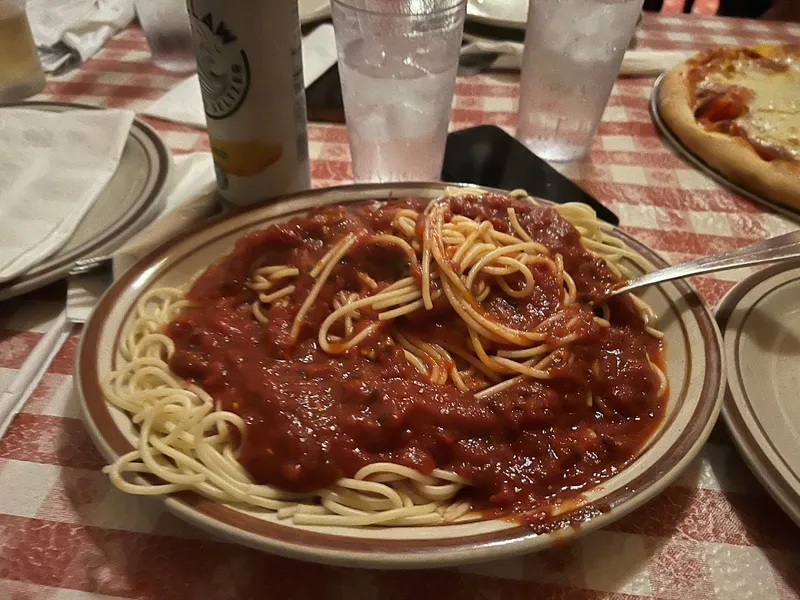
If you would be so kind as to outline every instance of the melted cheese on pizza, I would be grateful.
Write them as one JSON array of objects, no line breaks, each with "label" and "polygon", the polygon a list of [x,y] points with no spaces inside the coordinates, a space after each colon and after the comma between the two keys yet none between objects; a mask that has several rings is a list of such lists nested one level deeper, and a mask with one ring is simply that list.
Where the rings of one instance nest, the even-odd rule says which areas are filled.
[{"label": "melted cheese on pizza", "polygon": [[711,92],[736,86],[752,91],[752,98],[747,104],[747,113],[735,121],[742,130],[749,141],[767,148],[780,148],[793,159],[800,160],[800,57],[784,58],[789,68],[785,71],[777,71],[764,66],[756,59],[740,59],[730,63],[724,71],[714,70],[708,73],[697,89]]}]

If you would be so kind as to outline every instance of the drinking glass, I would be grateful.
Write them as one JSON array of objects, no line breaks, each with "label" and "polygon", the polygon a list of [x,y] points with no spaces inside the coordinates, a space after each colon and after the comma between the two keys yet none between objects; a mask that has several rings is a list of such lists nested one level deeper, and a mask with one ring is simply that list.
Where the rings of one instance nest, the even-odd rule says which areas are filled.
[{"label": "drinking glass", "polygon": [[15,102],[37,93],[44,87],[45,79],[32,35],[30,25],[25,12],[25,0],[0,0],[0,102]]},{"label": "drinking glass", "polygon": [[554,161],[567,161],[579,158],[588,151],[606,105],[628,44],[635,30],[644,0],[530,0],[524,48],[517,132],[516,137],[541,158]]},{"label": "drinking glass", "polygon": [[354,176],[357,181],[379,182],[413,180],[438,180],[440,176],[454,90],[467,0],[332,0],[333,19],[337,43],[338,61]]},{"label": "drinking glass", "polygon": [[186,0],[134,0],[136,12],[151,52],[153,63],[164,70],[179,73],[188,73],[196,70],[196,59],[191,34],[191,29],[187,7]]}]

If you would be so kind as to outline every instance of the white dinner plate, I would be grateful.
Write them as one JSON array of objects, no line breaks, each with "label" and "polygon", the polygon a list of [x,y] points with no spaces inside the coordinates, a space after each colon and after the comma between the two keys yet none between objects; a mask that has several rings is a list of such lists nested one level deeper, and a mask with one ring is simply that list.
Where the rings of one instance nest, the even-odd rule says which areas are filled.
[{"label": "white dinner plate", "polygon": [[724,334],[724,349],[727,361],[729,392],[723,405],[723,416],[739,449],[753,472],[788,515],[800,526],[800,396],[800,261],[772,266],[757,272],[736,285],[724,298],[716,315]]},{"label": "white dinner plate", "polygon": [[[721,336],[711,315],[689,282],[675,281],[648,288],[643,295],[659,317],[659,326],[665,335],[667,372],[670,390],[664,418],[635,459],[620,472],[584,493],[577,501],[565,504],[552,531],[538,534],[529,527],[511,520],[495,519],[437,526],[361,527],[300,526],[278,519],[275,514],[217,502],[189,492],[162,499],[177,516],[229,540],[278,554],[323,563],[365,567],[396,568],[428,568],[482,561],[549,548],[613,522],[648,501],[669,485],[700,450],[716,420],[724,388],[724,361],[721,350]],[[194,275],[231,251],[235,243],[244,233],[303,214],[309,209],[330,204],[403,197],[438,198],[448,187],[440,182],[345,186],[304,192],[280,198],[215,219],[174,238],[127,271],[105,294],[84,330],[74,371],[86,425],[98,448],[110,463],[133,449],[137,434],[129,416],[106,402],[99,382],[117,367],[119,342],[141,296],[156,287],[185,285]],[[659,256],[620,231],[613,232],[658,267],[666,264]]]},{"label": "white dinner plate", "polygon": [[[106,255],[153,220],[158,214],[165,200],[162,192],[168,180],[171,167],[171,159],[167,147],[155,131],[141,121],[134,120],[116,171],[84,217],[72,236],[60,250],[22,275],[0,286],[0,300],[20,295],[64,278],[79,260]],[[98,109],[87,105],[45,102],[29,102],[22,105],[15,105],[37,110],[61,112],[78,109]]]},{"label": "white dinner plate", "polygon": [[[467,17],[471,20],[493,26],[524,30],[526,25],[528,5],[528,0],[468,0],[467,9]],[[331,17],[331,8],[329,0],[298,0],[299,15],[301,24],[304,25]]]},{"label": "white dinner plate", "polygon": [[330,0],[298,0],[299,17],[302,26],[316,21],[323,20],[331,16],[331,11]]},{"label": "white dinner plate", "polygon": [[474,21],[493,26],[524,30],[526,26],[528,7],[528,0],[468,0],[467,11],[468,18]]}]

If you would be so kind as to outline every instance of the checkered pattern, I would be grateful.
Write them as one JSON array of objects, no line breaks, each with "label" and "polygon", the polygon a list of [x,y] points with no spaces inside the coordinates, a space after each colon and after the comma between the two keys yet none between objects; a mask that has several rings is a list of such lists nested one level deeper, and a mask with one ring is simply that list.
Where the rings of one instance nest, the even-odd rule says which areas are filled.
[{"label": "checkered pattern", "polygon": [[[124,495],[111,487],[100,470],[103,463],[81,422],[70,373],[76,346],[75,336],[63,348],[0,444],[0,599],[75,600],[93,598],[139,598],[169,600],[261,598],[436,599],[632,599],[655,598],[689,600],[800,599],[800,534],[748,472],[723,428],[717,427],[702,453],[673,486],[643,508],[606,529],[555,550],[491,564],[431,572],[398,573],[339,569],[294,562],[216,541],[163,512],[158,501]],[[797,228],[792,223],[724,190],[663,147],[647,114],[651,79],[622,80],[616,85],[589,159],[565,171],[618,213],[626,230],[673,261],[730,248]],[[99,55],[76,72],[50,81],[41,99],[140,109],[175,84],[177,79],[151,67],[141,31],[131,28],[109,42]],[[754,22],[647,15],[639,35],[640,47],[700,49],[715,44],[798,40],[800,27]],[[62,305],[64,288],[56,286],[0,305],[0,389],[4,389]],[[513,129],[518,88],[515,75],[486,74],[459,81],[452,117],[453,129],[489,122]],[[341,126],[310,125],[313,184],[323,186],[348,181],[351,175],[346,135]],[[176,153],[208,149],[205,132],[147,118]],[[695,281],[708,303],[715,305],[743,271]]]}]

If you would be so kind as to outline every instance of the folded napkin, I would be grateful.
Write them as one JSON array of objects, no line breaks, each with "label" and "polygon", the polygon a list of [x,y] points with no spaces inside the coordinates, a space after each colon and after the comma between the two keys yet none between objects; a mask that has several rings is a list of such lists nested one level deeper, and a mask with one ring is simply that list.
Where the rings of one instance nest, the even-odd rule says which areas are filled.
[{"label": "folded napkin", "polygon": [[[184,231],[192,225],[205,219],[218,212],[220,207],[216,192],[216,182],[211,154],[206,152],[183,155],[174,158],[172,171],[165,195],[165,201],[154,221],[123,243],[111,256],[114,279],[118,277],[137,261],[159,245]],[[84,273],[71,274],[67,281],[66,317],[70,323],[83,323],[88,320],[96,304],[111,282],[107,269],[91,269]],[[106,264],[109,257],[96,257],[90,262]]]},{"label": "folded napkin", "polygon": [[121,110],[77,110],[60,113],[18,108],[0,108],[0,282],[5,282],[21,274],[59,250],[72,235],[83,217],[116,170],[135,114]]},{"label": "folded napkin", "polygon": [[175,156],[173,171],[164,209],[158,218],[122,245],[113,255],[113,269],[115,280],[136,262],[162,243],[185,231],[191,226],[209,217],[219,211],[220,206],[216,188],[216,181],[212,156],[206,152]]},{"label": "folded napkin", "polygon": [[[174,122],[205,128],[206,121],[198,77],[196,74],[187,78],[160,98],[144,109],[143,113],[152,116]],[[331,67],[336,63],[336,49],[333,25],[329,24],[322,24],[302,39],[302,49],[304,84],[307,88]]]},{"label": "folded napkin", "polygon": [[118,31],[130,24],[134,16],[133,0],[27,0],[27,12],[35,42],[39,50],[43,68],[50,73],[61,70],[91,57]]},{"label": "folded napkin", "polygon": [[[619,74],[621,76],[655,76],[670,69],[695,54],[695,52],[679,51],[664,51],[631,49],[626,51]],[[524,44],[516,42],[491,40],[482,38],[472,37],[461,49],[461,56],[488,54],[497,54],[497,58],[490,66],[494,69],[519,70],[521,67]]]}]

